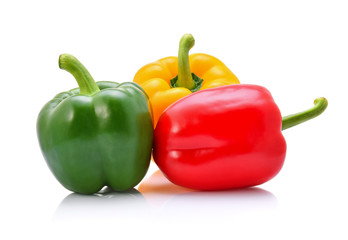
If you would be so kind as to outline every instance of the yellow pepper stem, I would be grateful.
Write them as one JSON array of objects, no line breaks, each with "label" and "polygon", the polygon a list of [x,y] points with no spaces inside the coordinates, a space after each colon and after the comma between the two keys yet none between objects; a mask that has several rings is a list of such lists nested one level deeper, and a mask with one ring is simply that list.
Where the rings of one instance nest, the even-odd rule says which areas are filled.
[{"label": "yellow pepper stem", "polygon": [[189,59],[189,50],[194,46],[195,40],[191,34],[185,34],[181,39],[179,44],[178,61],[178,78],[176,84],[177,87],[184,87],[190,89],[190,90],[195,88],[196,86],[193,80],[192,75],[190,70]]}]

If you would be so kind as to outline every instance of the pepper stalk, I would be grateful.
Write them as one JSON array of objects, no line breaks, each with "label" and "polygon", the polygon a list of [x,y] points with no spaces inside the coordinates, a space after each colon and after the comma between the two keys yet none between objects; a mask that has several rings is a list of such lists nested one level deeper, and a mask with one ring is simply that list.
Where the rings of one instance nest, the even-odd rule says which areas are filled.
[{"label": "pepper stalk", "polygon": [[82,63],[73,56],[69,54],[61,54],[59,57],[59,68],[60,68],[67,71],[72,74],[75,78],[79,86],[80,90],[80,94],[89,96],[94,94],[100,91],[100,90],[96,83],[89,72],[88,71],[82,64]]},{"label": "pepper stalk", "polygon": [[309,120],[318,116],[323,112],[324,112],[328,105],[328,102],[326,98],[323,97],[315,99],[314,103],[314,107],[311,108],[302,112],[286,116],[282,118],[282,130],[284,130],[292,127]]},{"label": "pepper stalk", "polygon": [[172,79],[170,80],[171,86],[172,88],[179,87],[183,87],[188,89],[192,92],[196,92],[197,91],[202,87],[203,79],[199,78],[198,76],[191,72],[190,68],[189,59],[189,50],[194,46],[195,42],[195,41],[194,37],[190,34],[185,34],[181,39],[179,44],[178,61],[178,75]]}]

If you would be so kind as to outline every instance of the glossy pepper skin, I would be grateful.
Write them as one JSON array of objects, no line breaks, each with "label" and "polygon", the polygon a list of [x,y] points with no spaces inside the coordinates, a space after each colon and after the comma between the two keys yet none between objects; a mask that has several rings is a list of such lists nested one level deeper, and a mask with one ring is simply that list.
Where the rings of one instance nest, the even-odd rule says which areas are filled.
[{"label": "glossy pepper skin", "polygon": [[177,101],[165,110],[160,118],[155,131],[153,156],[156,163],[167,178],[174,183],[184,187],[201,190],[221,190],[248,187],[261,184],[273,178],[281,170],[286,154],[286,143],[282,134],[281,130],[293,126],[316,116],[326,109],[327,103],[326,99],[322,98],[318,99],[315,107],[309,111],[287,117],[283,123],[280,112],[269,91],[261,86],[240,84],[220,87],[197,92]]},{"label": "glossy pepper skin", "polygon": [[135,75],[133,81],[141,85],[149,97],[153,107],[154,125],[155,127],[162,112],[171,104],[179,99],[196,91],[221,86],[240,83],[238,79],[225,64],[218,59],[207,54],[200,53],[188,55],[189,50],[193,47],[195,41],[192,35],[186,34],[181,38],[178,57],[167,57],[146,65],[141,68]]},{"label": "glossy pepper skin", "polygon": [[153,139],[153,127],[151,113],[149,109],[147,96],[137,84],[133,83],[95,82],[84,67],[72,56],[64,54],[60,56],[60,67],[72,73],[78,81],[80,87],[57,95],[42,108],[37,121],[37,132],[42,152],[49,167],[59,182],[66,188],[74,192],[85,194],[92,194],[107,186],[117,191],[127,190],[138,184],[146,173],[149,166]]}]

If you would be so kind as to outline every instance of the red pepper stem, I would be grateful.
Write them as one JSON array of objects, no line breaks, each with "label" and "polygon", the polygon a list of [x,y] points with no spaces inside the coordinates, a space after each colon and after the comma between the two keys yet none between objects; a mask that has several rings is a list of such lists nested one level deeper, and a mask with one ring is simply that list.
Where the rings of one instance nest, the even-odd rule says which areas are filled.
[{"label": "red pepper stem", "polygon": [[73,56],[69,54],[63,54],[59,56],[59,66],[60,68],[65,70],[72,74],[75,78],[79,86],[80,90],[80,94],[85,95],[92,95],[100,91],[100,90],[96,83],[86,68]]},{"label": "red pepper stem", "polygon": [[314,103],[314,107],[311,108],[305,111],[290,115],[282,118],[282,130],[284,130],[292,127],[309,120],[318,116],[323,112],[324,112],[328,105],[328,100],[323,97],[315,99]]},{"label": "red pepper stem", "polygon": [[184,87],[190,89],[190,90],[195,88],[196,87],[194,82],[192,76],[189,63],[189,50],[194,46],[195,40],[191,34],[185,34],[181,39],[179,44],[178,61],[178,78],[176,84],[177,87]]}]

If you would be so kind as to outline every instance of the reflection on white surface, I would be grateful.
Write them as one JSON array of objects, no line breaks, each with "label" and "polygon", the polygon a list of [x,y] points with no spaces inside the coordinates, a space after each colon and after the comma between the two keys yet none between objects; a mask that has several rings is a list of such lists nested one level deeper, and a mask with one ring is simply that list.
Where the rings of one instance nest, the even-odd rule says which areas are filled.
[{"label": "reflection on white surface", "polygon": [[251,211],[264,210],[269,210],[276,207],[277,203],[276,197],[271,193],[260,188],[250,188],[226,191],[197,191],[181,187],[173,184],[165,178],[160,171],[156,171],[152,176],[141,183],[138,189],[143,195],[151,207],[152,207],[161,215],[172,215],[176,216],[183,215],[186,217],[194,216],[195,218],[200,215],[204,216],[208,215],[212,216],[217,215],[221,216],[227,214],[231,215],[236,214],[244,214]]},{"label": "reflection on white surface", "polygon": [[73,193],[64,198],[58,207],[53,217],[54,220],[91,220],[106,219],[122,217],[130,217],[136,215],[140,212],[147,209],[147,204],[145,198],[135,188],[126,192],[115,192],[107,188],[97,194],[89,195],[84,195]]},{"label": "reflection on white surface", "polygon": [[228,191],[214,191],[206,192],[196,191],[180,187],[170,183],[159,170],[150,177],[141,183],[137,191],[135,188],[127,192],[114,192],[107,189],[103,192],[92,195],[82,195],[73,193],[64,198],[54,214],[54,220],[83,220],[114,219],[122,220],[131,219],[135,220],[166,219],[186,219],[210,216],[210,217],[237,216],[241,214],[255,213],[259,211],[268,211],[275,208],[277,204],[277,199],[273,194],[260,188],[250,188]]}]

